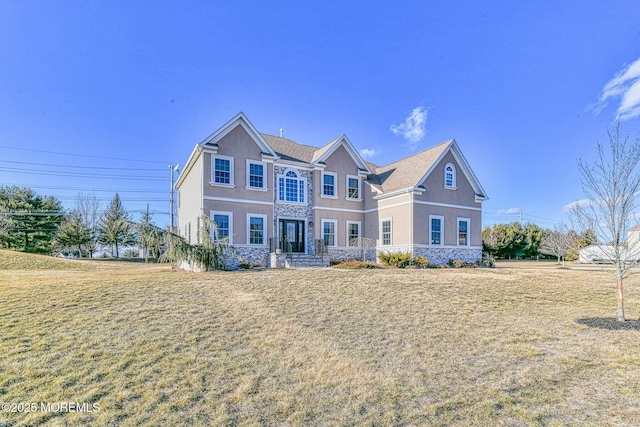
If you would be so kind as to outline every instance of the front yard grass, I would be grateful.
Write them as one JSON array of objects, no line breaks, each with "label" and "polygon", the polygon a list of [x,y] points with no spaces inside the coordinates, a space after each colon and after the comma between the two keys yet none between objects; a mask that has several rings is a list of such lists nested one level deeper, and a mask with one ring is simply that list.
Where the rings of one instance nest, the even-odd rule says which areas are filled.
[{"label": "front yard grass", "polygon": [[[98,412],[0,413],[0,426],[37,425],[573,425],[640,425],[640,324],[636,319],[620,325],[615,320],[615,293],[611,277],[600,272],[548,269],[300,270],[192,273],[177,272],[164,265],[55,260],[51,265],[39,258],[25,260],[0,250],[0,276],[0,402],[99,402]],[[628,318],[639,319],[640,281],[635,277],[627,281],[626,305]]]}]

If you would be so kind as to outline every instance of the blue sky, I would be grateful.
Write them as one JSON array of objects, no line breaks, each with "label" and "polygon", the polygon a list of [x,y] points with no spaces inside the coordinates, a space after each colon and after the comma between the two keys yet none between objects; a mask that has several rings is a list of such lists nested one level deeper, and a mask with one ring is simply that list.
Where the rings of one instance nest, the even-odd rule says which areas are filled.
[{"label": "blue sky", "polygon": [[169,164],[184,164],[194,145],[242,110],[261,132],[277,135],[283,127],[285,136],[304,144],[320,146],[344,133],[369,160],[382,165],[455,137],[490,198],[484,205],[484,224],[522,219],[548,228],[566,217],[565,206],[582,197],[576,160],[593,160],[597,141],[607,142],[607,130],[617,116],[623,119],[623,128],[635,135],[640,129],[640,10],[637,1],[540,1],[290,2],[38,1],[0,1],[0,184],[32,185],[40,194],[55,195],[70,209],[77,191],[95,191],[105,204],[117,190],[135,218],[148,202],[158,225],[168,224]]}]

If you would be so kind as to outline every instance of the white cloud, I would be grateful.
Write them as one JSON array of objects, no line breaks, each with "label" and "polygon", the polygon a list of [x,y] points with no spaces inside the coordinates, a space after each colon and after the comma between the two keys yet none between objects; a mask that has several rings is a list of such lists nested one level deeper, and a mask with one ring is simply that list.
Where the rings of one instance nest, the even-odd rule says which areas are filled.
[{"label": "white cloud", "polygon": [[640,58],[634,62],[620,70],[604,87],[600,96],[599,102],[594,109],[597,115],[607,105],[607,101],[612,98],[620,98],[620,104],[617,110],[617,117],[621,120],[629,119],[640,116]]},{"label": "white cloud", "polygon": [[363,158],[368,159],[369,159],[381,153],[380,152],[380,151],[374,148],[365,148],[361,150],[360,149],[360,153]]},{"label": "white cloud", "polygon": [[594,203],[594,202],[588,199],[580,199],[582,200],[577,200],[572,202],[568,204],[563,207],[563,211],[568,212],[572,211],[575,208],[580,208],[580,209],[589,207],[595,204]]},{"label": "white cloud", "polygon": [[497,214],[499,215],[512,214],[517,214],[521,213],[521,209],[519,208],[508,208],[510,209],[506,209],[498,210]]},{"label": "white cloud", "polygon": [[417,144],[426,134],[425,128],[427,117],[427,110],[420,106],[413,109],[411,113],[406,118],[404,122],[398,125],[392,124],[390,127],[391,132],[396,135],[400,135],[407,140],[406,146],[412,149],[416,148]]}]

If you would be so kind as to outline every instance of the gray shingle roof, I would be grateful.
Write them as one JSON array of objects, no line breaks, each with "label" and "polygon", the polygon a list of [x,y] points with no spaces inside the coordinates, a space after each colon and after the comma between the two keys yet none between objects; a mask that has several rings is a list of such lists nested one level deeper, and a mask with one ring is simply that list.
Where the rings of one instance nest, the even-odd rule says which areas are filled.
[{"label": "gray shingle roof", "polygon": [[299,144],[287,138],[263,134],[261,135],[265,140],[279,156],[285,160],[299,161],[301,162],[310,163],[313,161],[314,155],[318,148],[310,146]]},{"label": "gray shingle roof", "polygon": [[[454,141],[450,140],[433,147],[384,166],[378,166],[370,162],[366,162],[367,166],[374,172],[366,178],[373,184],[380,187],[384,193],[415,187],[426,173]],[[260,134],[265,140],[282,159],[307,163],[311,163],[318,159],[338,141],[340,137],[320,148],[299,144],[287,138],[269,135]]]},{"label": "gray shingle roof", "polygon": [[368,177],[371,182],[380,186],[385,194],[387,193],[403,189],[415,187],[426,173],[449,147],[454,141],[450,140],[405,158],[384,166],[372,166],[375,174]]}]

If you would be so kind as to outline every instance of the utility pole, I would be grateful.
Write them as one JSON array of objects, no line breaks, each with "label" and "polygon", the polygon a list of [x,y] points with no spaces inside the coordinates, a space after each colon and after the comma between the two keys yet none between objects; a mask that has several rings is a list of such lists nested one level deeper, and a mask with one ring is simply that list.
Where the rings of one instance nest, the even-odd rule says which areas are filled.
[{"label": "utility pole", "polygon": [[175,226],[175,206],[174,193],[175,189],[174,182],[174,173],[178,171],[178,164],[174,165],[170,164],[169,166],[170,172],[170,196],[169,200],[170,204],[170,233],[176,233]]}]

